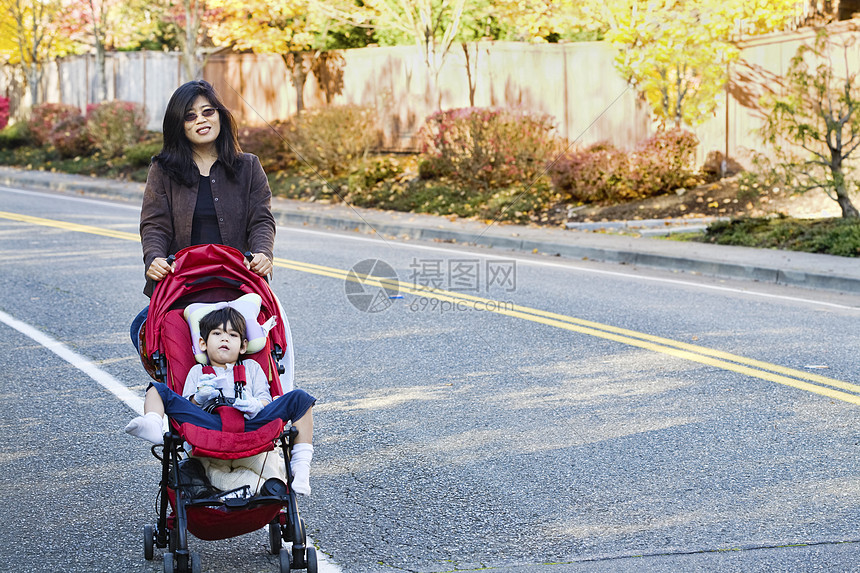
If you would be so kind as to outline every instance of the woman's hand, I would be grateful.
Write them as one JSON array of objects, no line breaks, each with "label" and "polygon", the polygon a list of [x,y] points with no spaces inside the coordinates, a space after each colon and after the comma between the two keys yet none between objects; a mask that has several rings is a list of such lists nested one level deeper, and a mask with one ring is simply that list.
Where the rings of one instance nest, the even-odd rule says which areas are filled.
[{"label": "woman's hand", "polygon": [[273,269],[273,265],[267,256],[261,253],[254,253],[251,261],[245,260],[246,267],[253,272],[261,276],[266,276],[271,273]]},{"label": "woman's hand", "polygon": [[146,273],[146,277],[157,282],[162,280],[169,274],[174,272],[174,266],[168,263],[167,259],[159,257],[157,257],[152,262]]}]

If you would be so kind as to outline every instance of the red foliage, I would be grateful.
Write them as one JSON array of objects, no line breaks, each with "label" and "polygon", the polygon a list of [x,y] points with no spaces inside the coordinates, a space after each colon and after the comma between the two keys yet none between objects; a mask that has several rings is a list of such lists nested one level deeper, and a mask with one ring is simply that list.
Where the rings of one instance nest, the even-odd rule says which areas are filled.
[{"label": "red foliage", "polygon": [[87,130],[87,123],[84,116],[78,115],[65,120],[56,125],[49,137],[50,142],[61,156],[65,158],[71,158],[86,155],[92,148],[93,144]]},{"label": "red foliage", "polygon": [[10,103],[9,99],[4,97],[0,97],[0,129],[4,129],[8,124],[9,119],[10,115],[9,110]]},{"label": "red foliage", "polygon": [[694,171],[695,150],[699,142],[693,133],[679,129],[659,132],[644,142],[632,153],[626,153],[607,143],[601,143],[567,152],[549,169],[555,189],[568,196],[571,200],[583,202],[607,201],[612,202],[649,197],[668,192],[684,185]]},{"label": "red foliage", "polygon": [[38,147],[49,143],[51,133],[58,124],[70,118],[81,115],[80,110],[75,106],[69,104],[57,103],[46,103],[33,106],[27,125],[33,141]]}]

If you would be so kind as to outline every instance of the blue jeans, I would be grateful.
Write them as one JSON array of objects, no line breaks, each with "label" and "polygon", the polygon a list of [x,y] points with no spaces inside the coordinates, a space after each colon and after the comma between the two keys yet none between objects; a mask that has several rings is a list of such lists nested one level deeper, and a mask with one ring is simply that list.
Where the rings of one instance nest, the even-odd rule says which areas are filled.
[{"label": "blue jeans", "polygon": [[[263,408],[254,418],[245,421],[245,431],[253,431],[276,419],[294,422],[302,417],[310,408],[315,403],[316,399],[305,391],[297,388],[277,398]],[[221,431],[221,417],[216,413],[207,412],[172,390],[165,384],[157,382],[151,382],[152,386],[159,392],[167,415],[179,424],[188,423],[210,430]]]},{"label": "blue jeans", "polygon": [[133,320],[130,327],[130,336],[133,344],[140,354],[139,341],[139,337],[140,331],[147,317],[149,306],[145,306]]}]

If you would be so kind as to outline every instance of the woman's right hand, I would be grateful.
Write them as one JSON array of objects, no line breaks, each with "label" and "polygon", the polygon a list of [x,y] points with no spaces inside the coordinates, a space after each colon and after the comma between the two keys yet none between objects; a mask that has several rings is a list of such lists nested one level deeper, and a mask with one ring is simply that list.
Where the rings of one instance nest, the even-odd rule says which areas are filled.
[{"label": "woman's right hand", "polygon": [[146,277],[157,282],[162,280],[169,274],[174,272],[174,266],[168,263],[167,259],[159,257],[157,257],[152,262],[146,273]]}]

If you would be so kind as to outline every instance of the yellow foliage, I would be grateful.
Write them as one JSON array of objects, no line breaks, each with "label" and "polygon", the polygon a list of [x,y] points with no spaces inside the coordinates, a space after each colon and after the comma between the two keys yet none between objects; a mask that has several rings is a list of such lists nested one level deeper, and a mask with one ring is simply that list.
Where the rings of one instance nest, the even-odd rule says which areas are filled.
[{"label": "yellow foliage", "polygon": [[614,0],[603,5],[602,16],[611,28],[606,37],[618,46],[617,67],[637,88],[651,105],[656,116],[662,121],[693,126],[704,120],[716,108],[716,102],[726,79],[728,64],[739,56],[734,41],[744,35],[759,34],[782,29],[791,23],[796,14],[796,2],[787,0]]},{"label": "yellow foliage", "polygon": [[307,0],[209,0],[208,6],[220,16],[210,28],[210,36],[215,44],[221,46],[231,46],[238,50],[251,50],[255,52],[283,54],[296,51],[310,50],[314,48],[315,32],[321,29],[321,16],[316,7],[320,3]]}]

